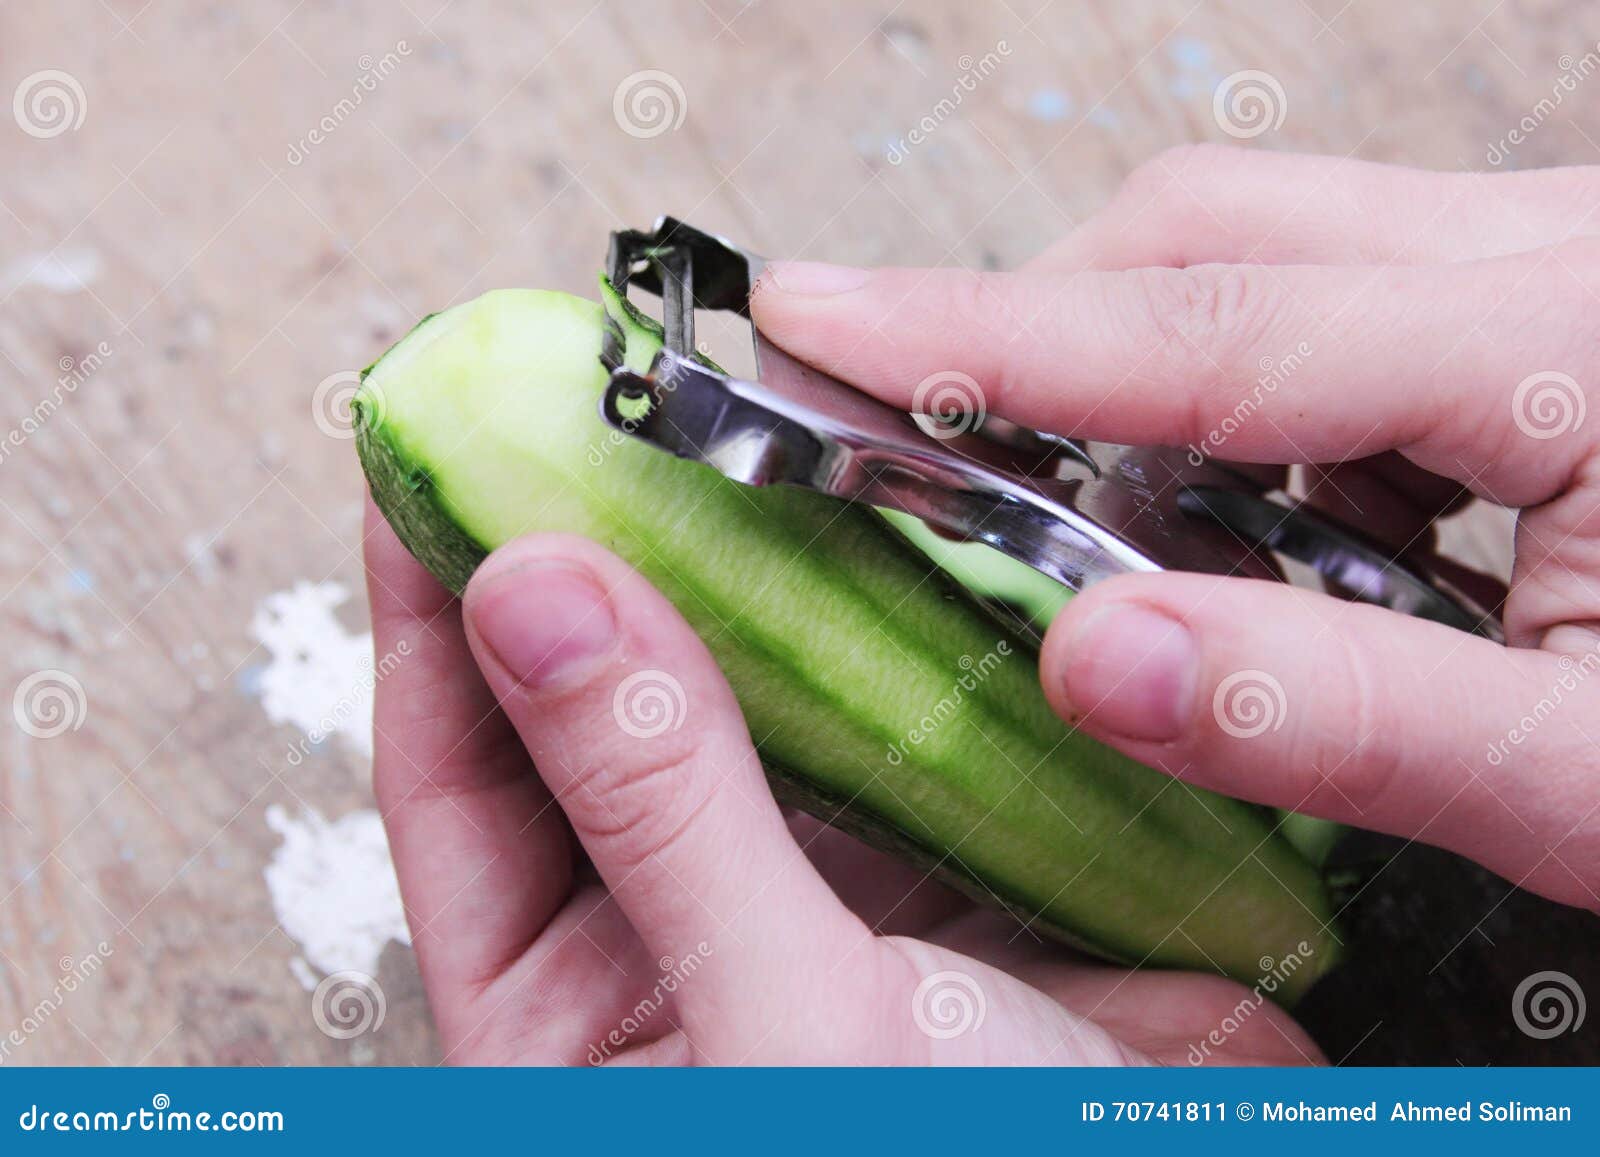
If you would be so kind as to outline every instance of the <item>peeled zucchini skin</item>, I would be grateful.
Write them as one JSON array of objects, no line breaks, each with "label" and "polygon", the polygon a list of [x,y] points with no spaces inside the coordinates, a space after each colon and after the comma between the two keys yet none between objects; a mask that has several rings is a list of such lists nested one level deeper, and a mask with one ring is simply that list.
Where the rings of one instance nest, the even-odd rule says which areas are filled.
[{"label": "peeled zucchini skin", "polygon": [[597,357],[607,316],[624,331],[628,364],[647,367],[660,341],[646,320],[623,310],[605,285],[610,309],[568,295],[528,290],[498,290],[426,320],[368,369],[356,401],[358,450],[375,500],[409,550],[445,584],[459,593],[487,552],[523,532],[563,531],[589,535],[627,560],[665,592],[705,640],[734,687],[779,797],[900,856],[923,863],[968,893],[1016,912],[1031,928],[1117,961],[1220,971],[1248,983],[1292,955],[1298,969],[1274,996],[1291,1002],[1334,963],[1337,947],[1329,898],[1317,871],[1274,831],[1261,809],[1183,786],[1075,733],[1052,713],[1037,683],[1035,645],[933,565],[874,512],[792,488],[748,489],[612,431],[597,413],[606,374]]}]

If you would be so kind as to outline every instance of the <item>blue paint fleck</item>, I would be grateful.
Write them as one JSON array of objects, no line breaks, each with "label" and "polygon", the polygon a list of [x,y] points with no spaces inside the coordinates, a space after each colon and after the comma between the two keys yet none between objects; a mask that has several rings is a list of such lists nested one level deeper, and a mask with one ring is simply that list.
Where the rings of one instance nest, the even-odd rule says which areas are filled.
[{"label": "blue paint fleck", "polygon": [[1091,124],[1101,128],[1112,129],[1120,127],[1122,122],[1120,116],[1114,109],[1101,105],[1091,110],[1088,118]]},{"label": "blue paint fleck", "polygon": [[69,573],[69,580],[74,590],[84,593],[89,593],[94,591],[96,587],[96,579],[91,571],[81,568],[74,568]]},{"label": "blue paint fleck", "polygon": [[1191,70],[1207,69],[1212,64],[1212,52],[1210,46],[1203,41],[1188,37],[1179,37],[1174,39],[1168,48],[1167,55],[1172,62],[1181,68]]},{"label": "blue paint fleck", "polygon": [[1027,100],[1026,109],[1029,116],[1042,121],[1061,121],[1071,114],[1073,102],[1069,95],[1057,89],[1047,88],[1038,90],[1031,94]]},{"label": "blue paint fleck", "polygon": [[1475,94],[1481,94],[1487,90],[1489,83],[1487,75],[1479,66],[1468,64],[1464,70],[1464,78],[1466,89]]},{"label": "blue paint fleck", "polygon": [[1166,55],[1177,73],[1167,81],[1166,89],[1173,98],[1181,102],[1212,94],[1224,78],[1214,67],[1212,50],[1206,42],[1192,38],[1178,37],[1167,47]]},{"label": "blue paint fleck", "polygon": [[240,694],[253,698],[259,697],[261,690],[261,683],[265,668],[261,663],[243,667],[236,675],[234,681],[236,687]]}]

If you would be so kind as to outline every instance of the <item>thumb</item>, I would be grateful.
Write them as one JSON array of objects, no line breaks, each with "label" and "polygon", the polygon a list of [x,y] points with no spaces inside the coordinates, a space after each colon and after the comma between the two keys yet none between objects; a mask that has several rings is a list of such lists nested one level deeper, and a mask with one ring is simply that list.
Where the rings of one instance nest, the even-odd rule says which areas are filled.
[{"label": "thumb", "polygon": [[739,1060],[740,1045],[726,1032],[731,1021],[770,1027],[774,1003],[803,999],[867,931],[840,903],[795,843],[772,797],[732,692],[699,638],[666,599],[622,561],[584,539],[546,534],[519,540],[499,550],[479,568],[464,597],[471,646],[487,680],[597,870],[665,974],[693,960],[693,977],[675,991],[680,1020],[692,1043],[719,1060]]},{"label": "thumb", "polygon": [[1142,762],[1192,783],[1239,797],[1446,846],[1548,897],[1589,905],[1600,858],[1594,812],[1595,743],[1584,733],[1600,701],[1600,651],[1571,656],[1503,647],[1445,626],[1277,583],[1159,573],[1110,579],[1074,599],[1051,627],[1040,667],[1046,693],[1064,718]]}]

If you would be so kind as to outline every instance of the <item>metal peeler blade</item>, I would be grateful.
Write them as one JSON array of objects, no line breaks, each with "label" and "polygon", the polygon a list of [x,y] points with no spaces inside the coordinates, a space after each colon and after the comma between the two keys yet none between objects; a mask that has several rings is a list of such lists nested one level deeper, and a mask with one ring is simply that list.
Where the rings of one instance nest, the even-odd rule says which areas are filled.
[{"label": "metal peeler blade", "polygon": [[619,333],[608,332],[602,358],[612,373],[600,409],[610,425],[672,454],[709,465],[734,481],[757,486],[784,484],[909,513],[958,538],[983,542],[1076,590],[1116,574],[1168,569],[1281,580],[1272,552],[1299,560],[1348,596],[1499,640],[1496,617],[1438,577],[1392,556],[1356,530],[1304,509],[1273,502],[1251,478],[1223,464],[1175,448],[1122,446],[1058,438],[985,416],[963,429],[899,411],[789,356],[752,327],[758,380],[744,380],[721,372],[695,354],[694,309],[727,310],[748,318],[750,293],[766,264],[764,258],[668,216],[650,229],[613,232],[606,266],[610,282],[624,298],[635,285],[662,298],[664,343],[647,374],[636,373],[622,363]]}]

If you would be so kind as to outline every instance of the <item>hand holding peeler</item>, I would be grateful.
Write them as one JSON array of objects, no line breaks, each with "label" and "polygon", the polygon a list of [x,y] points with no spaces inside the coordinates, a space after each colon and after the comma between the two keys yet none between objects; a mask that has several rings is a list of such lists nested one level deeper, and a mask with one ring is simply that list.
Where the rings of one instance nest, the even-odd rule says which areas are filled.
[{"label": "hand holding peeler", "polygon": [[611,374],[600,408],[610,426],[675,455],[709,465],[736,482],[756,486],[791,485],[916,516],[956,539],[980,541],[1078,591],[1112,575],[1170,570],[1282,580],[1274,553],[1299,561],[1328,587],[1349,597],[1503,641],[1496,617],[1436,573],[1398,558],[1354,528],[1304,508],[1279,503],[1245,473],[1194,452],[1170,447],[1134,447],[1059,437],[1019,427],[970,404],[953,416],[904,413],[794,358],[752,329],[757,368],[756,381],[730,376],[695,355],[694,309],[730,311],[750,319],[749,299],[766,259],[668,216],[648,231],[624,230],[612,233],[606,267],[611,284],[626,299],[632,286],[661,296],[664,343],[646,374],[623,365],[620,333],[608,326],[602,357]]}]

